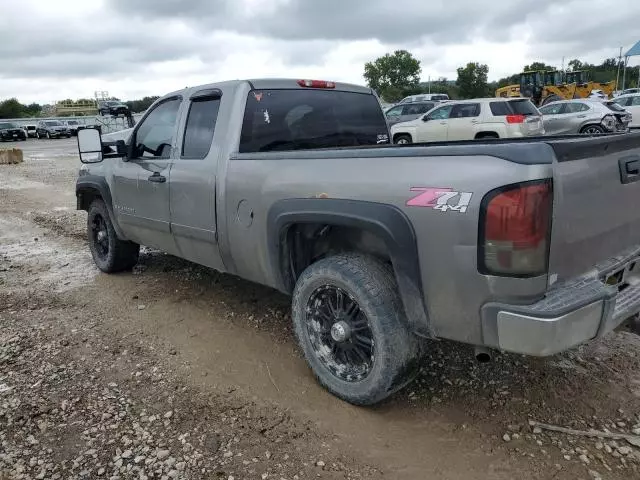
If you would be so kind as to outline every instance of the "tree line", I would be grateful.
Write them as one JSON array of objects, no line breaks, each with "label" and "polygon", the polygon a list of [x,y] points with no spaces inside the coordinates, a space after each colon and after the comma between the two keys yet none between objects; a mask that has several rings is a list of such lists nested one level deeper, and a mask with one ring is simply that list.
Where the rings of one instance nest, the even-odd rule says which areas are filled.
[{"label": "tree line", "polygon": [[[50,115],[54,107],[50,105],[41,105],[37,103],[23,104],[15,98],[11,98],[0,102],[0,119],[19,118],[33,118],[46,116]],[[145,111],[154,102],[160,97],[156,96],[146,96],[141,99],[123,102],[128,106],[131,111],[135,113]],[[95,102],[95,99],[81,99],[77,100],[67,99],[62,101],[65,105],[82,104],[89,102]],[[120,100],[114,97],[109,100]]]},{"label": "tree line", "polygon": [[[489,66],[476,62],[471,62],[457,69],[457,79],[451,82],[445,78],[440,78],[428,84],[420,80],[421,68],[420,62],[407,50],[396,50],[364,65],[364,77],[369,87],[375,90],[382,99],[391,103],[397,102],[405,96],[429,92],[434,93],[446,93],[449,97],[462,99],[494,96],[496,89],[508,85],[519,84],[521,71],[493,82],[488,81]],[[599,65],[586,63],[576,59],[570,60],[567,65],[570,71],[585,70],[590,80],[603,83],[616,79],[619,62],[617,58],[609,58]],[[626,67],[626,88],[638,87],[638,67]],[[560,70],[557,66],[548,65],[542,62],[534,62],[523,67],[523,71],[538,70]],[[624,67],[620,67],[620,84],[622,81]]]}]

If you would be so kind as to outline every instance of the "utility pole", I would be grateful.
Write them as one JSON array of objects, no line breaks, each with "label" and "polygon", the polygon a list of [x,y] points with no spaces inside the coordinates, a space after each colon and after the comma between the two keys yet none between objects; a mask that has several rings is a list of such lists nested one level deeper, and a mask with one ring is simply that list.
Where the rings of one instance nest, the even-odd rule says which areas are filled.
[{"label": "utility pole", "polygon": [[625,56],[623,75],[622,86],[622,90],[626,89],[625,88],[626,80],[626,74],[628,58],[629,57]]},{"label": "utility pole", "polygon": [[620,48],[618,61],[618,65],[617,72],[615,89],[617,90],[621,90],[619,88],[619,78],[621,63],[622,55],[622,51],[623,47],[621,46]]},{"label": "utility pole", "polygon": [[431,94],[431,79],[429,75],[428,80],[428,93]]}]

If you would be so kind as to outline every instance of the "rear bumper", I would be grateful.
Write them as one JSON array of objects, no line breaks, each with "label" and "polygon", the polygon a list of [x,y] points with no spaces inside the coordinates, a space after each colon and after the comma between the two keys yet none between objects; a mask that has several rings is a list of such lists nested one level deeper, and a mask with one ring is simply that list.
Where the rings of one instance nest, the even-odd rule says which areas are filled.
[{"label": "rear bumper", "polygon": [[623,289],[605,284],[602,279],[611,273],[609,267],[605,273],[598,272],[592,276],[578,279],[552,288],[543,299],[531,305],[520,306],[496,303],[486,304],[482,309],[482,319],[483,337],[485,345],[507,351],[536,356],[546,356],[555,354],[610,332],[626,320],[640,312],[640,251],[635,254],[632,258],[628,258],[622,265],[615,265],[615,272],[622,270],[632,281]]}]

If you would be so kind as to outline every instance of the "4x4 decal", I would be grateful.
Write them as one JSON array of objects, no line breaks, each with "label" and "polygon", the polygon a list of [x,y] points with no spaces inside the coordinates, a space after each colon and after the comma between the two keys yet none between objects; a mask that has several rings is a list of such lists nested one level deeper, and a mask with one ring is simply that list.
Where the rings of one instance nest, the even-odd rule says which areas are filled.
[{"label": "4x4 decal", "polygon": [[405,205],[411,206],[432,208],[444,212],[453,211],[465,213],[472,197],[472,193],[468,192],[459,192],[447,187],[442,188],[424,187],[411,187],[410,191],[420,193],[407,201]]}]

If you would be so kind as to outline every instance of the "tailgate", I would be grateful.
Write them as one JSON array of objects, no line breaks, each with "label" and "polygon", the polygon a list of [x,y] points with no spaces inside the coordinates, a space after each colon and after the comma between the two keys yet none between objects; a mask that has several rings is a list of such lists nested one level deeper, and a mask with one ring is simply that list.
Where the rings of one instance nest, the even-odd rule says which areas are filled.
[{"label": "tailgate", "polygon": [[585,138],[552,140],[548,142],[554,149],[558,162],[554,164],[554,204],[549,271],[551,275],[557,274],[560,280],[583,274],[607,263],[617,256],[623,255],[628,259],[640,246],[640,134],[630,134]]}]

